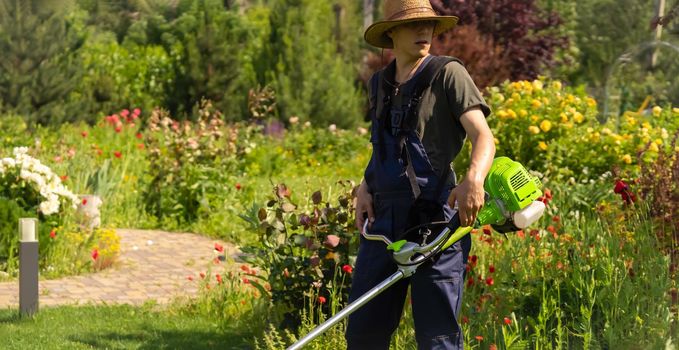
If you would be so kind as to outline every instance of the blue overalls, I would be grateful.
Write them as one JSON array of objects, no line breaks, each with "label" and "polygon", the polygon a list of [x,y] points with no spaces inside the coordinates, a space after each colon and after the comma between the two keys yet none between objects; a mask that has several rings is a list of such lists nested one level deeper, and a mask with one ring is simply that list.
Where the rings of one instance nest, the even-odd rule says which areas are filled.
[{"label": "blue overalls", "polygon": [[[458,321],[461,304],[465,266],[471,246],[471,239],[467,236],[421,266],[414,275],[397,283],[350,315],[346,335],[348,349],[388,349],[391,336],[398,326],[407,294],[407,289],[410,284],[417,344],[419,349],[463,349],[463,337]],[[365,172],[365,179],[372,195],[375,218],[369,233],[384,235],[394,242],[407,229],[419,224],[417,215],[412,215],[413,197],[412,185],[408,177],[405,164],[410,160],[421,192],[419,198],[435,205],[426,212],[428,221],[450,220],[455,212],[447,205],[447,198],[454,184],[454,179],[449,185],[438,187],[439,179],[414,128],[400,131],[400,136],[395,136],[390,124],[407,114],[407,106],[391,106],[384,116],[390,116],[390,121],[385,123],[386,118],[378,118],[375,112],[371,112],[373,154]],[[365,240],[361,238],[349,299],[353,301],[395,272],[397,268],[383,242]],[[414,81],[423,64],[413,78],[401,87],[401,93],[408,97]],[[432,231],[432,237],[441,232],[438,228]]]}]

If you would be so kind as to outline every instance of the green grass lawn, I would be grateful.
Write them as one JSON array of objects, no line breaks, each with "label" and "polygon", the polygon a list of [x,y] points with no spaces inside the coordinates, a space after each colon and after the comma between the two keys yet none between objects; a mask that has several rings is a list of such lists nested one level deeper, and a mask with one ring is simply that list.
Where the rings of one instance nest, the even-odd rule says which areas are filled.
[{"label": "green grass lawn", "polygon": [[8,309],[0,310],[0,349],[249,349],[253,347],[249,343],[252,338],[248,330],[234,329],[220,329],[217,322],[200,315],[186,315],[173,312],[171,308],[161,310],[151,305],[139,307],[124,305],[120,306],[69,306],[41,309],[34,318],[20,317],[16,309]]}]

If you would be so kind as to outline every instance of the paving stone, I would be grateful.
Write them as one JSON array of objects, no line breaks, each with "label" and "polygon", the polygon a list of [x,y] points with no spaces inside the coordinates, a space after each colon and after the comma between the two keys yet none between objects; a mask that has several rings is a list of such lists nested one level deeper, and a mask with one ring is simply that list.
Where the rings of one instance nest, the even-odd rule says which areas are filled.
[{"label": "paving stone", "polygon": [[[218,242],[224,246],[226,255],[230,257],[239,254],[238,249],[233,245],[195,234],[146,230],[118,229],[117,233],[121,238],[121,255],[117,264],[107,270],[88,275],[67,277],[57,280],[41,280],[40,287],[40,305],[45,307],[72,304],[109,304],[128,303],[138,305],[153,298],[159,303],[168,303],[177,297],[192,297],[197,295],[198,287],[196,283],[187,280],[187,276],[192,276],[197,279],[200,272],[205,272],[210,265],[213,270],[227,268],[229,263],[222,263],[216,266],[212,263],[215,256],[213,251],[214,243]],[[19,291],[17,281],[0,283],[0,308],[17,307]],[[148,245],[149,239],[154,244]]]}]

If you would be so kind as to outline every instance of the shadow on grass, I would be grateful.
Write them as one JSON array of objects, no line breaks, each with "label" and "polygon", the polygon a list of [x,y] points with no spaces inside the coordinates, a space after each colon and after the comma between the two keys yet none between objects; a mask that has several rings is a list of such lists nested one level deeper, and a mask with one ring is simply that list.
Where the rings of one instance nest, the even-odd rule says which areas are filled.
[{"label": "shadow on grass", "polygon": [[0,309],[0,324],[7,323],[16,323],[22,321],[26,319],[30,319],[30,317],[23,317],[19,312],[17,309]]},{"label": "shadow on grass", "polygon": [[243,336],[232,331],[214,332],[204,332],[193,330],[163,330],[159,331],[152,328],[147,327],[143,330],[113,332],[91,332],[88,334],[83,334],[73,335],[69,337],[70,341],[97,348],[121,349],[119,348],[149,349],[232,349],[236,350],[245,349],[252,349],[252,347]]}]

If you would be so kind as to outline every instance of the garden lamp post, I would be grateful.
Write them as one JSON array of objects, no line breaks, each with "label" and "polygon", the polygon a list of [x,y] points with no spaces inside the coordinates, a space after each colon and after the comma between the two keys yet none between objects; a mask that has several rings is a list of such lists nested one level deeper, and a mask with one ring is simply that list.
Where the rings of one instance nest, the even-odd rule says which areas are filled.
[{"label": "garden lamp post", "polygon": [[38,311],[38,242],[36,235],[37,229],[37,219],[33,218],[19,218],[20,247],[19,258],[19,301],[21,314],[30,316],[34,314]]}]

